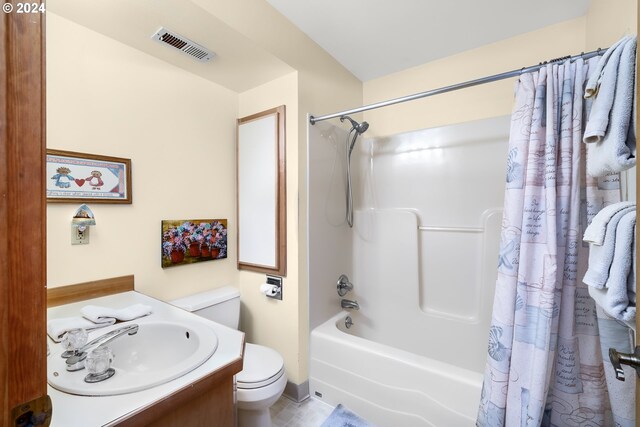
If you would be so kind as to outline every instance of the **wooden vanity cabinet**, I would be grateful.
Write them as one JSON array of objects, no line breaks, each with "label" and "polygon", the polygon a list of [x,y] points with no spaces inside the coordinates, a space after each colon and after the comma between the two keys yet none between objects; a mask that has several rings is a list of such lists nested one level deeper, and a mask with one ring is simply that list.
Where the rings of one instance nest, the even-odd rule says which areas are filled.
[{"label": "wooden vanity cabinet", "polygon": [[115,424],[119,427],[138,427],[142,426],[165,427],[187,426],[192,427],[236,427],[236,410],[234,400],[234,390],[233,376],[242,370],[242,358],[223,368],[154,404],[134,414],[129,415]]}]

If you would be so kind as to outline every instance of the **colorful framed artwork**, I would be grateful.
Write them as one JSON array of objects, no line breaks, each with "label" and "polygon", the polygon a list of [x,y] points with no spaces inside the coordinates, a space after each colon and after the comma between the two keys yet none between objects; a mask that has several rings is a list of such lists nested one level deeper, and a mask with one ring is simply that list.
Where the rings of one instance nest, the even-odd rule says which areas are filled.
[{"label": "colorful framed artwork", "polygon": [[189,220],[162,220],[162,268],[213,260],[227,258],[227,219],[191,219]]},{"label": "colorful framed artwork", "polygon": [[67,203],[72,202],[113,203],[132,204],[131,182],[131,159],[89,154],[58,150],[47,150],[46,157],[46,192],[47,202]]}]

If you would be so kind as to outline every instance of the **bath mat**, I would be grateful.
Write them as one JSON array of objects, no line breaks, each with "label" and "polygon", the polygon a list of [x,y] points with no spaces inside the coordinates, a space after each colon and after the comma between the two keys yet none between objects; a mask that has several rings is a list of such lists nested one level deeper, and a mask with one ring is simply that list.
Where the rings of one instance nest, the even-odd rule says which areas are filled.
[{"label": "bath mat", "polygon": [[376,427],[361,418],[339,404],[321,426],[322,427]]}]

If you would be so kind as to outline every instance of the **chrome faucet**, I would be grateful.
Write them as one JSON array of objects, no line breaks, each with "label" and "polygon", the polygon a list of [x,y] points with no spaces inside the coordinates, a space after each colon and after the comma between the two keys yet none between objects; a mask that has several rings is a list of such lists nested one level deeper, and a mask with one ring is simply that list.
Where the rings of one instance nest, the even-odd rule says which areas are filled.
[{"label": "chrome faucet", "polygon": [[359,305],[357,301],[345,299],[342,299],[341,302],[341,307],[344,309],[350,309],[359,310]]},{"label": "chrome faucet", "polygon": [[347,292],[353,290],[353,285],[349,280],[348,276],[344,274],[341,274],[337,283],[337,291],[340,297],[341,297],[345,296]]},{"label": "chrome faucet", "polygon": [[111,341],[123,335],[133,335],[137,333],[139,328],[138,324],[131,324],[111,331],[100,336],[89,342],[80,348],[75,350],[74,354],[66,359],[66,369],[69,371],[75,371],[84,369],[84,362],[90,350],[106,344]]}]

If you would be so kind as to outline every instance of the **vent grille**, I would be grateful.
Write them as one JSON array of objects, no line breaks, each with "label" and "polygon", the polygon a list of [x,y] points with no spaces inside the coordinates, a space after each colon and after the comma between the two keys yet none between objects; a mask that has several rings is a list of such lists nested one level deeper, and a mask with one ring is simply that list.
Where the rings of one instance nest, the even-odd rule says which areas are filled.
[{"label": "vent grille", "polygon": [[175,48],[201,62],[209,62],[215,55],[215,53],[185,37],[176,34],[164,28],[160,28],[151,38],[155,40]]}]

